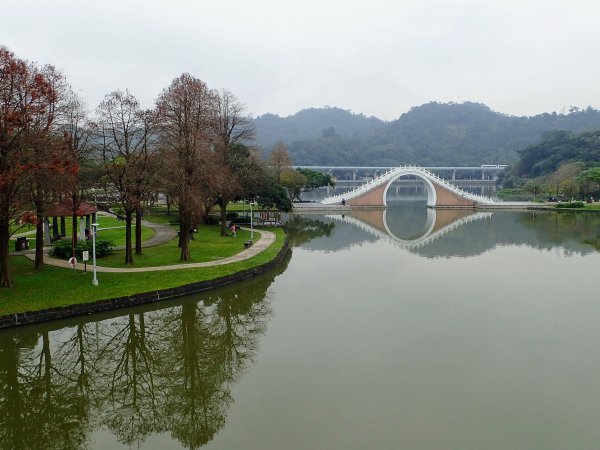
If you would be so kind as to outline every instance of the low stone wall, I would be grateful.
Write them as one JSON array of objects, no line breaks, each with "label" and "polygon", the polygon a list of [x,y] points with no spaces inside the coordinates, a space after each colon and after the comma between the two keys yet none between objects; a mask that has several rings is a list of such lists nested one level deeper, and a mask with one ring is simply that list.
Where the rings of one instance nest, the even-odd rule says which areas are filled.
[{"label": "low stone wall", "polygon": [[117,298],[100,300],[83,304],[79,304],[0,316],[0,329],[48,321],[68,318],[76,316],[124,308],[171,299],[228,285],[266,272],[278,266],[283,260],[289,249],[287,235],[283,245],[274,259],[259,266],[216,279],[198,282],[162,290],[141,293]]}]

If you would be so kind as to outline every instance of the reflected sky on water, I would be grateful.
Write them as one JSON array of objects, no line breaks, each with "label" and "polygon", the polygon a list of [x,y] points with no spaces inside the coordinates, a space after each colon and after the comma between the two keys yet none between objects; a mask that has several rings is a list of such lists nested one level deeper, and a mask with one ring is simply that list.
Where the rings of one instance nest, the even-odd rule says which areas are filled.
[{"label": "reflected sky on water", "polygon": [[0,332],[0,448],[85,448],[342,449],[387,448],[426,449],[470,448],[595,449],[600,438],[596,420],[600,415],[600,308],[597,273],[600,262],[600,214],[505,212],[476,216],[473,211],[430,210],[413,201],[382,210],[356,212],[349,216],[313,215],[291,217],[288,223],[293,252],[280,270],[237,285],[167,303]]}]

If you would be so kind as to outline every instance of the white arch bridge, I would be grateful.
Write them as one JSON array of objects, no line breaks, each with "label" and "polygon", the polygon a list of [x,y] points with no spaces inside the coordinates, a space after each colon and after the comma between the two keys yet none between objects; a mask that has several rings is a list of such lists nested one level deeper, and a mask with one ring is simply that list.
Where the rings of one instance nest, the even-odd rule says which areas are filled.
[{"label": "white arch bridge", "polygon": [[451,208],[458,207],[474,207],[480,205],[489,205],[495,203],[491,198],[473,194],[459,188],[428,170],[418,166],[407,165],[392,169],[366,183],[346,192],[325,198],[321,203],[325,205],[332,205],[345,203],[351,206],[387,206],[386,198],[388,189],[395,180],[404,176],[413,176],[424,181],[427,194],[427,206]]},{"label": "white arch bridge", "polygon": [[377,210],[369,211],[365,214],[361,214],[357,217],[353,217],[348,215],[326,215],[325,217],[329,219],[350,224],[378,238],[389,241],[399,247],[407,249],[412,249],[421,248],[463,226],[471,222],[488,219],[492,217],[493,212],[469,212],[463,211],[452,214],[458,210],[452,211],[437,211],[434,209],[427,209],[427,219],[423,231],[420,236],[412,239],[405,239],[398,237],[389,227],[387,217],[387,210]]}]

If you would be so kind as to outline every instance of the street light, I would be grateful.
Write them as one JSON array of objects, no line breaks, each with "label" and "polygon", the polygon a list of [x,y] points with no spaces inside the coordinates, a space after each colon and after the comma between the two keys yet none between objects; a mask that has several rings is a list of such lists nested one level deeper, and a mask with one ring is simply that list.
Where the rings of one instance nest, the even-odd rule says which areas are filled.
[{"label": "street light", "polygon": [[92,223],[92,231],[93,253],[93,276],[92,285],[97,286],[98,286],[98,280],[96,274],[96,249],[95,245],[96,233],[98,225],[98,223]]},{"label": "street light", "polygon": [[253,240],[253,215],[252,206],[253,202],[251,200],[250,203],[250,218],[251,232],[250,239]]}]

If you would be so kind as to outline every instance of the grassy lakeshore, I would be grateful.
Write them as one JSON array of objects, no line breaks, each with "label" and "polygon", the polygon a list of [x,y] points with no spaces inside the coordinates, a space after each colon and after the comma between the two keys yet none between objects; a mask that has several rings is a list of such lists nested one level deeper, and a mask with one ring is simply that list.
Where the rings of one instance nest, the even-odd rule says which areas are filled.
[{"label": "grassy lakeshore", "polygon": [[[21,256],[10,257],[11,270],[13,274],[14,288],[0,290],[0,315],[78,304],[139,293],[175,287],[195,282],[215,279],[258,266],[273,260],[284,245],[285,236],[284,229],[276,228],[271,230],[277,235],[276,241],[264,251],[249,259],[227,265],[156,272],[128,273],[98,273],[99,286],[91,286],[92,275],[90,271],[86,276],[82,272],[48,266],[36,273],[31,261]],[[241,245],[243,237],[238,236],[237,240]]]},{"label": "grassy lakeshore", "polygon": [[[220,236],[221,225],[202,225],[199,229],[198,233],[194,233],[194,239],[189,242],[192,259],[184,263],[215,261],[235,255],[243,249],[243,241],[250,239],[250,231],[238,230],[237,237],[224,237]],[[145,249],[142,255],[134,255],[135,267],[148,267],[178,264],[182,263],[179,259],[181,251],[176,238],[166,243]],[[102,258],[98,261],[98,265],[109,267],[131,267],[124,264],[124,251],[118,251],[113,254]]]}]

